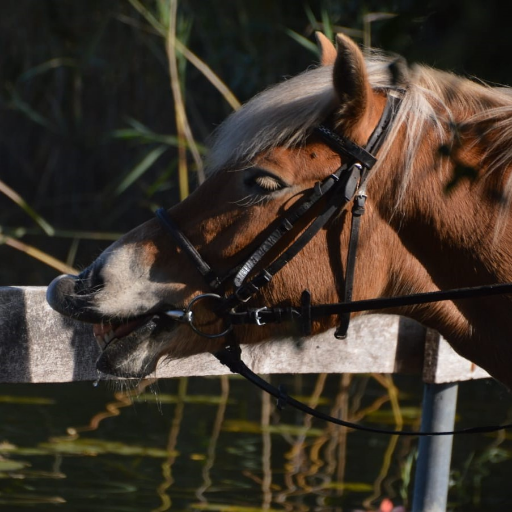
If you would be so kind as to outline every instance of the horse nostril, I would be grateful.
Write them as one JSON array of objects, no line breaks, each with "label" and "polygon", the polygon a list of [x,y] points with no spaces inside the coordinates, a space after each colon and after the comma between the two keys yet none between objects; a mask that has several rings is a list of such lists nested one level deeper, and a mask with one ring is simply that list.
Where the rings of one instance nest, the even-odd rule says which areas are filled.
[{"label": "horse nostril", "polygon": [[100,290],[104,287],[104,280],[101,271],[101,265],[96,264],[91,266],[87,268],[78,275],[75,285],[75,293],[78,295],[83,295],[90,294],[96,292]]},{"label": "horse nostril", "polygon": [[79,320],[92,323],[100,323],[103,319],[103,315],[95,311],[92,297],[83,293],[79,295],[76,290],[79,279],[77,276],[69,275],[62,275],[53,280],[47,288],[47,301],[52,308],[63,315]]}]

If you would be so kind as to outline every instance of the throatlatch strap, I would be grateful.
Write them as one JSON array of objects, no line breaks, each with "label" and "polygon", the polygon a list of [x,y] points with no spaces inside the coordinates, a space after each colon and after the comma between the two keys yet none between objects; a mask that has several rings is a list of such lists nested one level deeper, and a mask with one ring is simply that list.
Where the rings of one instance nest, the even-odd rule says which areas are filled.
[{"label": "throatlatch strap", "polygon": [[[343,295],[343,301],[347,303],[352,301],[353,289],[355,274],[355,270],[361,218],[365,211],[366,195],[366,183],[370,167],[366,167],[362,172],[358,193],[354,199],[354,204],[352,210],[352,216],[350,236],[345,269],[345,279]],[[376,154],[383,144],[395,113],[402,99],[390,93],[387,98],[383,113],[377,125],[373,131],[368,141],[365,149],[373,155]],[[350,321],[350,313],[346,312],[339,315],[339,324],[334,335],[337,339],[342,339],[346,338]]]},{"label": "throatlatch strap", "polygon": [[[352,216],[350,236],[345,273],[343,301],[346,303],[352,301],[353,289],[357,256],[357,250],[359,237],[361,216],[365,213],[366,194],[360,193],[355,197],[352,212]],[[339,315],[339,324],[333,335],[338,339],[345,339],[347,335],[350,319],[350,312],[344,312]]]}]

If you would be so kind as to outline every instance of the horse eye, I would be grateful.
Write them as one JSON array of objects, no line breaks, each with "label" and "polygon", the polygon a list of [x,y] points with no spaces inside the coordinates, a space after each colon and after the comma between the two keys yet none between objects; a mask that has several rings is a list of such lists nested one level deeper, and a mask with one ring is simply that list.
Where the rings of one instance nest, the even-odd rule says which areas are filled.
[{"label": "horse eye", "polygon": [[257,185],[264,190],[268,192],[273,192],[279,190],[283,188],[283,183],[276,178],[269,175],[261,175],[256,177],[254,181],[256,185]]}]

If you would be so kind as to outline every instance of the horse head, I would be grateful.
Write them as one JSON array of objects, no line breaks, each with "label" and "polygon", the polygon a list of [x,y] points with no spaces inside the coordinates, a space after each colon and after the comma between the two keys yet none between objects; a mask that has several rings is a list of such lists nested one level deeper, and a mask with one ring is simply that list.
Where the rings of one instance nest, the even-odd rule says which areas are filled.
[{"label": "horse head", "polygon": [[[495,225],[500,216],[494,203],[490,209],[491,193],[502,178],[491,178],[477,184],[465,182],[450,195],[443,193],[456,165],[487,161],[473,127],[488,128],[489,116],[469,122],[485,104],[487,111],[510,103],[509,96],[424,67],[410,73],[402,60],[377,54],[365,58],[355,43],[346,36],[337,35],[337,49],[320,34],[321,65],[259,94],[230,116],[216,131],[209,156],[207,180],[186,199],[169,210],[167,214],[193,248],[222,281],[222,297],[237,291],[236,274],[288,215],[309,201],[311,192],[351,160],[344,151],[337,151],[316,130],[321,125],[358,147],[364,147],[380,122],[390,94],[403,99],[391,122],[390,132],[375,156],[378,161],[364,178],[368,199],[360,236],[353,294],[355,299],[443,289],[451,285],[476,284],[506,278],[509,263],[493,266],[491,260],[475,256],[479,243],[493,247],[492,233],[478,240],[483,225]],[[102,352],[97,368],[115,375],[140,377],[152,372],[161,357],[179,358],[219,349],[225,342],[224,337],[205,337],[165,313],[186,310],[194,302],[194,323],[209,333],[223,333],[223,318],[216,313],[216,299],[208,295],[212,291],[188,253],[155,217],[123,236],[78,276],[60,276],[48,288],[48,301],[61,314],[92,324]],[[299,305],[303,290],[309,289],[315,302],[337,302],[342,300],[350,233],[350,209],[345,203],[315,236],[268,283],[249,298],[250,307]],[[482,309],[503,311],[503,298],[466,305],[451,302],[400,308],[390,312],[404,314],[439,330],[462,353],[506,381],[505,373],[494,365],[495,356],[481,356],[476,342],[485,338]],[[326,203],[322,198],[250,268],[250,276],[278,258],[298,239]],[[275,326],[233,326],[235,335],[246,344],[290,334],[295,327],[287,321]],[[334,327],[339,319],[329,317],[312,322],[313,333]],[[458,152],[455,159],[441,154],[440,146]],[[468,194],[482,198],[479,207],[467,199]],[[494,336],[504,326],[501,320],[491,329]],[[456,137],[452,134],[454,122],[461,128]]]}]

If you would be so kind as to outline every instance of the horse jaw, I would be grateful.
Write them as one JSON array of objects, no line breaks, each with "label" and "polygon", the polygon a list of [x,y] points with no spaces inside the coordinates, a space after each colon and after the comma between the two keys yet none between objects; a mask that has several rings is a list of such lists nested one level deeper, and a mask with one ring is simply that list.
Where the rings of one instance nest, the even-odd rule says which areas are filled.
[{"label": "horse jaw", "polygon": [[118,339],[114,339],[105,346],[96,364],[98,370],[103,373],[117,377],[128,378],[143,378],[156,372],[158,363],[162,358],[169,359],[176,359],[188,357],[200,353],[221,349],[221,343],[214,340],[196,339],[185,326],[177,326],[171,331],[162,330],[159,326],[158,320],[151,320],[128,335]]}]

